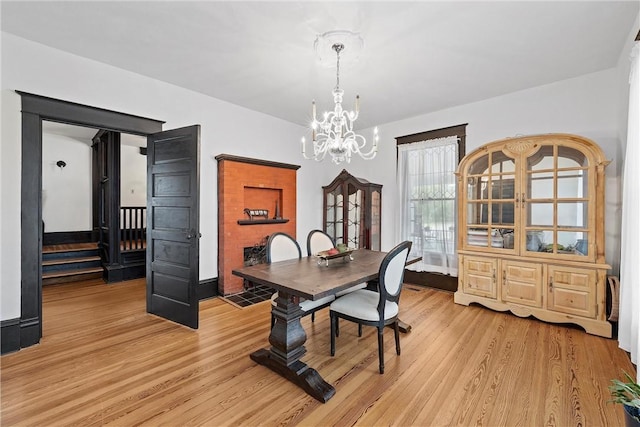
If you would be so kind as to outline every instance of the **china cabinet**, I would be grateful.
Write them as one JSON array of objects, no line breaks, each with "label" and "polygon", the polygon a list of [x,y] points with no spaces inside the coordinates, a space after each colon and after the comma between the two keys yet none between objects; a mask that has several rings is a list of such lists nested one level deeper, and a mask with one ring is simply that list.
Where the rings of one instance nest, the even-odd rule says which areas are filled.
[{"label": "china cabinet", "polygon": [[328,185],[323,187],[323,217],[324,231],[332,237],[337,244],[343,243],[352,248],[363,248],[375,250],[380,250],[381,242],[380,226],[381,222],[381,195],[382,185],[369,182],[355,177],[344,170]]},{"label": "china cabinet", "polygon": [[601,149],[591,140],[571,134],[546,134],[505,139],[487,144],[470,153],[461,161],[457,173],[459,201],[458,210],[458,242],[459,270],[458,289],[454,296],[455,303],[467,305],[474,302],[496,310],[509,311],[521,317],[532,316],[544,321],[577,324],[592,334],[611,337],[611,325],[606,319],[606,273],[610,267],[604,260],[604,200],[605,168],[608,163]]}]

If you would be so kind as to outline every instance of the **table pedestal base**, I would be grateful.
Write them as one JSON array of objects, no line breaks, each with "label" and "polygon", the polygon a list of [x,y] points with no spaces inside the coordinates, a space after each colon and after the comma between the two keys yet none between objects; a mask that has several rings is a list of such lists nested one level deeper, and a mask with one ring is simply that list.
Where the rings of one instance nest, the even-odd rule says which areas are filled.
[{"label": "table pedestal base", "polygon": [[307,366],[305,363],[298,360],[289,366],[280,362],[276,357],[272,357],[270,350],[266,349],[260,349],[250,355],[251,359],[255,362],[268,368],[289,380],[300,387],[311,396],[325,404],[335,393],[335,388],[324,380],[316,370]]},{"label": "table pedestal base", "polygon": [[272,314],[275,321],[269,337],[271,349],[261,349],[249,355],[253,361],[268,368],[302,388],[307,393],[321,402],[326,403],[335,393],[335,388],[324,380],[316,370],[307,365],[299,359],[307,352],[304,346],[306,339],[306,334],[301,324],[300,319],[303,313],[299,305],[299,297],[291,295],[284,291],[280,290],[272,308]]}]

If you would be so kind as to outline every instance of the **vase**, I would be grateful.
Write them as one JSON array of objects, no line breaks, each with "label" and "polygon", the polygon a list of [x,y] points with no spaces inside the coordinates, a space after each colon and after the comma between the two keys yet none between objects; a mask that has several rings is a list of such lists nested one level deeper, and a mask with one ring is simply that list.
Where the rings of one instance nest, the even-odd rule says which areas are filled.
[{"label": "vase", "polygon": [[625,423],[626,427],[640,427],[640,409],[627,405],[623,405],[625,418]]}]

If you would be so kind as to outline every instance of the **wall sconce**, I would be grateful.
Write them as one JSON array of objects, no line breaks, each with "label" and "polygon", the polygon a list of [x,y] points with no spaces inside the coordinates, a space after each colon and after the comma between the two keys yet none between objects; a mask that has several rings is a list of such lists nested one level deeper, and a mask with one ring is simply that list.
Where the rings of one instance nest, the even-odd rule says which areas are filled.
[{"label": "wall sconce", "polygon": [[64,160],[60,160],[58,161],[57,161],[56,165],[62,169],[63,168],[66,166],[66,162],[62,161]]}]

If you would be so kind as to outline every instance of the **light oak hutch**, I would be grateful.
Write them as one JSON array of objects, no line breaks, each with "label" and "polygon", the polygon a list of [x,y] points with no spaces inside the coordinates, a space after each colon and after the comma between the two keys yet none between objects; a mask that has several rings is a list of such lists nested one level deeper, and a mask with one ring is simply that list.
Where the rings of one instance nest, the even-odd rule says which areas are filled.
[{"label": "light oak hutch", "polygon": [[504,139],[487,144],[467,155],[461,162],[457,172],[459,201],[458,212],[459,229],[458,240],[459,269],[458,290],[453,297],[456,303],[467,305],[474,302],[495,310],[511,312],[522,317],[533,316],[543,321],[576,324],[593,334],[611,338],[612,328],[606,317],[606,274],[609,267],[604,260],[604,198],[605,168],[609,162],[597,144],[586,138],[568,134],[545,134]]}]

